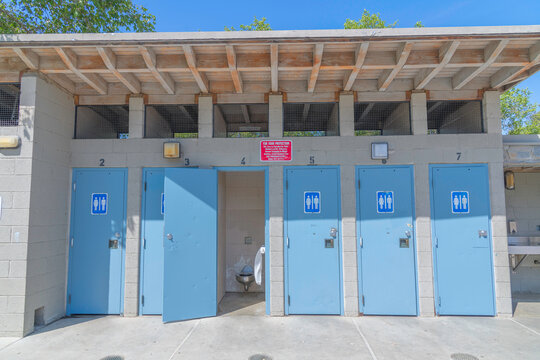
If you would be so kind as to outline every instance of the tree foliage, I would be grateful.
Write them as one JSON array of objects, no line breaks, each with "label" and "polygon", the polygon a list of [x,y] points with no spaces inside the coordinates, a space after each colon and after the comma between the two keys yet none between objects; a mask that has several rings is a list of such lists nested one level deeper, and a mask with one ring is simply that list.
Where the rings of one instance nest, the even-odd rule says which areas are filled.
[{"label": "tree foliage", "polygon": [[155,16],[149,13],[147,9],[141,6],[133,4],[131,0],[0,0],[0,33],[8,34],[25,33],[93,33],[129,31],[140,32],[155,31]]},{"label": "tree foliage", "polygon": [[[367,9],[364,9],[361,18],[357,20],[347,18],[344,24],[344,29],[368,29],[389,28],[393,28],[397,26],[399,20],[397,20],[392,23],[388,23],[380,17],[380,13],[375,13],[371,14]],[[413,27],[424,27],[421,21],[417,21]]]},{"label": "tree foliage", "polygon": [[[247,25],[242,24],[238,26],[240,27],[239,31],[267,31],[272,30],[271,26],[265,21],[268,20],[264,17],[263,16],[260,20],[255,17],[252,23]],[[225,31],[238,31],[233,27],[228,28],[230,27],[225,26]]]},{"label": "tree foliage", "polygon": [[531,101],[531,91],[527,88],[523,89],[513,88],[503,93],[500,98],[501,114],[503,133],[512,135],[519,134],[540,134],[540,118],[539,105]]}]

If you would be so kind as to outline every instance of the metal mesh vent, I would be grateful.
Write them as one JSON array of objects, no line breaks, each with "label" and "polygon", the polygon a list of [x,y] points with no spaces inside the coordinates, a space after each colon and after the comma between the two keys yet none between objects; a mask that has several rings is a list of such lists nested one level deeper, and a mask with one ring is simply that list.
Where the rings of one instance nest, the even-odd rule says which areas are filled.
[{"label": "metal mesh vent", "polygon": [[198,105],[146,105],[145,128],[145,138],[194,138],[198,137]]},{"label": "metal mesh vent", "polygon": [[80,139],[108,139],[115,138],[124,139],[128,137],[129,129],[129,109],[128,105],[90,105],[86,106],[77,106],[75,128],[75,138]]},{"label": "metal mesh vent", "polygon": [[19,121],[19,108],[20,88],[20,84],[0,84],[0,126],[17,126]]},{"label": "metal mesh vent", "polygon": [[339,114],[338,103],[287,103],[283,104],[284,113],[283,116],[284,136],[339,136]]},{"label": "metal mesh vent", "polygon": [[482,114],[482,110],[481,101],[475,100],[467,101],[427,101],[428,134],[450,134],[473,133],[483,133]]},{"label": "metal mesh vent", "polygon": [[268,130],[269,108],[267,104],[216,104],[214,107],[214,137],[235,137],[239,138],[248,137],[268,137]]},{"label": "metal mesh vent", "polygon": [[408,102],[361,102],[355,104],[354,108],[355,128],[355,135],[360,136],[393,135],[411,135],[410,106]]}]

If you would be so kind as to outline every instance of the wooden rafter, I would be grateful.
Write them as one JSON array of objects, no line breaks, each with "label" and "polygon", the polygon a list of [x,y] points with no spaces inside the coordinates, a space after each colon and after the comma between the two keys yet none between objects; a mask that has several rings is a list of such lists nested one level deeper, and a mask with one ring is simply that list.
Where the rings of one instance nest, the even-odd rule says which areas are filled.
[{"label": "wooden rafter", "polygon": [[237,64],[236,53],[233,45],[226,45],[226,49],[228,64],[232,79],[235,89],[237,93],[243,93],[243,85],[241,77],[239,72],[237,69]]},{"label": "wooden rafter", "polygon": [[491,87],[497,88],[510,82],[517,78],[522,74],[526,72],[540,62],[540,42],[538,42],[529,49],[529,63],[522,67],[504,67],[498,70],[490,79]]},{"label": "wooden rafter", "polygon": [[184,54],[189,68],[191,71],[202,93],[209,93],[209,86],[208,81],[204,75],[200,73],[197,67],[197,62],[195,53],[190,45],[183,45]]},{"label": "wooden rafter", "polygon": [[314,92],[321,65],[324,46],[324,44],[322,43],[317,43],[314,48],[313,57],[313,65],[309,81],[307,90],[311,93]]},{"label": "wooden rafter", "polygon": [[95,74],[91,74],[83,73],[78,69],[78,60],[77,56],[73,51],[68,48],[61,48],[57,47],[59,48],[54,48],[66,66],[76,75],[93,88],[101,95],[106,95],[108,91],[108,86],[106,81],[102,79],[99,75]]},{"label": "wooden rafter", "polygon": [[116,65],[117,58],[113,51],[110,48],[98,47],[97,50],[106,66],[116,77],[119,81],[123,83],[131,92],[137,94],[141,92],[141,85],[135,76],[129,73],[121,73],[117,70]]},{"label": "wooden rafter", "polygon": [[244,104],[243,104],[241,105],[240,105],[242,113],[242,114],[244,118],[245,123],[249,123],[251,122],[249,113],[248,106]]},{"label": "wooden rafter", "polygon": [[420,71],[414,82],[416,90],[424,89],[427,84],[449,63],[452,57],[459,46],[460,42],[458,41],[451,41],[444,44],[439,50],[439,63],[436,67],[431,70],[424,70]]},{"label": "wooden rafter", "polygon": [[169,74],[158,71],[156,67],[157,62],[157,58],[155,53],[153,50],[143,46],[139,46],[139,50],[149,71],[153,74],[154,78],[160,83],[167,93],[171,95],[175,93],[175,85],[172,79]]},{"label": "wooden rafter", "polygon": [[396,52],[396,66],[391,70],[385,70],[378,80],[378,87],[379,91],[385,91],[398,74],[405,64],[408,58],[413,46],[413,42],[406,42],[401,44]]},{"label": "wooden rafter", "polygon": [[271,44],[271,91],[273,92],[277,92],[279,91],[278,80],[279,77],[278,72],[278,44]]},{"label": "wooden rafter", "polygon": [[30,70],[38,70],[39,68],[40,60],[38,55],[34,52],[32,50],[19,48],[13,48],[14,51]]},{"label": "wooden rafter", "polygon": [[473,79],[478,75],[485,70],[492,64],[505,48],[509,41],[508,39],[500,40],[501,41],[491,42],[484,50],[484,63],[480,66],[476,68],[465,68],[461,70],[453,76],[452,81],[453,87],[456,91],[462,88]]},{"label": "wooden rafter", "polygon": [[355,59],[356,59],[354,67],[349,76],[345,79],[344,84],[344,91],[350,91],[364,63],[365,57],[366,57],[369,45],[369,42],[365,42],[360,44],[359,44],[356,50],[355,55]]}]

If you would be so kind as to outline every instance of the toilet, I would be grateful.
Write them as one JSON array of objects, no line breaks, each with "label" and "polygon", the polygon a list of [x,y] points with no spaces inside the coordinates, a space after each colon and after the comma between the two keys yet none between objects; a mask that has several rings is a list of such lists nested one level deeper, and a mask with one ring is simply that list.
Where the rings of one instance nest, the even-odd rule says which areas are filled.
[{"label": "toilet", "polygon": [[247,292],[252,283],[255,281],[254,270],[252,269],[254,268],[249,265],[245,265],[240,273],[236,274],[236,280],[243,285],[245,293],[246,292]]}]

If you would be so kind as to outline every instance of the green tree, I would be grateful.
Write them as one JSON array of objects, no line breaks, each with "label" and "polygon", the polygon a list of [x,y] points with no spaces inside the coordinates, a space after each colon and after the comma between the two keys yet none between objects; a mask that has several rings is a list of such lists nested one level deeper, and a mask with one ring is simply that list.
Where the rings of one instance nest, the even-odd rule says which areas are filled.
[{"label": "green tree", "polygon": [[[347,18],[344,24],[344,29],[368,29],[389,28],[393,28],[397,26],[398,22],[397,20],[392,23],[388,23],[381,18],[380,13],[376,13],[372,14],[366,9],[364,9],[361,18],[357,20]],[[413,27],[424,27],[421,21],[417,21]]]},{"label": "green tree", "polygon": [[[260,20],[255,17],[252,23],[248,25],[239,25],[240,29],[240,31],[267,31],[272,30],[270,26],[266,21],[267,20],[264,16]],[[230,27],[225,26],[225,31],[238,31],[233,27],[228,28]]]},{"label": "green tree", "polygon": [[0,33],[8,34],[25,33],[93,33],[129,31],[140,32],[155,31],[155,16],[149,13],[147,9],[141,6],[133,4],[131,0],[0,0]]},{"label": "green tree", "polygon": [[503,93],[500,98],[501,114],[503,133],[512,135],[519,134],[540,134],[540,118],[539,105],[531,101],[531,91],[527,88],[524,89],[512,88]]}]

